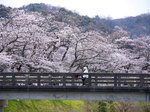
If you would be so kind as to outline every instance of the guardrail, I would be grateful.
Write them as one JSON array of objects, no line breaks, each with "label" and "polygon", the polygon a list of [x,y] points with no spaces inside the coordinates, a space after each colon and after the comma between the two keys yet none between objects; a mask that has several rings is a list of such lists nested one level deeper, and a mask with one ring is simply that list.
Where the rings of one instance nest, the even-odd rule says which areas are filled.
[{"label": "guardrail", "polygon": [[54,91],[58,90],[65,91],[63,90],[80,91],[84,90],[93,91],[103,91],[101,90],[110,91],[145,91],[149,92],[150,90],[150,74],[135,74],[127,73],[129,74],[121,73],[85,73],[89,75],[89,78],[85,80],[85,85],[83,85],[82,78],[82,77],[84,73],[0,73],[0,90],[30,90],[54,90]]}]

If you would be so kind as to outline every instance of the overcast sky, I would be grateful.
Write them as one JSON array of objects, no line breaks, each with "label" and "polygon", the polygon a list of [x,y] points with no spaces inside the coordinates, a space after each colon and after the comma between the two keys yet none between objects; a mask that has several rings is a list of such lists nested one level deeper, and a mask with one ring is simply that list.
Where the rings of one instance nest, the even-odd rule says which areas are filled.
[{"label": "overcast sky", "polygon": [[75,11],[82,15],[87,15],[91,17],[93,17],[96,15],[98,15],[104,17],[112,17],[113,19],[126,17],[131,16],[135,16],[144,13],[150,13],[150,0],[0,0],[0,4],[6,5],[7,6],[16,7],[20,7],[24,5],[26,5],[32,3],[43,3],[50,4],[54,6],[59,6],[67,8],[67,9]]}]

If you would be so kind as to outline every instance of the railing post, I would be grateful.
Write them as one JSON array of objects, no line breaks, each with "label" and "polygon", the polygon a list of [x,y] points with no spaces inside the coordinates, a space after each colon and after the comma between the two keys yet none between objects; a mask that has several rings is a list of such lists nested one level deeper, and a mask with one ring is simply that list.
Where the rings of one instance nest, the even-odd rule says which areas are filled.
[{"label": "railing post", "polygon": [[40,86],[40,74],[38,74],[38,84],[36,85]]},{"label": "railing post", "polygon": [[144,77],[141,73],[140,75],[140,88],[143,88],[144,78]]},{"label": "railing post", "polygon": [[117,83],[118,81],[117,74],[114,74],[114,88],[117,88]]},{"label": "railing post", "polygon": [[117,74],[117,87],[121,87],[121,74]]},{"label": "railing post", "polygon": [[71,86],[75,86],[75,79],[73,75],[71,75],[72,78],[71,81],[72,79]]},{"label": "railing post", "polygon": [[48,79],[49,77],[49,86],[52,86],[52,77],[49,73]]},{"label": "railing post", "polygon": [[65,89],[66,85],[66,74],[63,74],[63,86]]},{"label": "railing post", "polygon": [[88,87],[92,86],[91,85],[91,74],[89,74],[88,83]]},{"label": "railing post", "polygon": [[6,74],[3,74],[3,80],[2,85],[5,86],[6,82]]},{"label": "railing post", "polygon": [[15,74],[13,72],[12,77],[12,86],[13,86],[17,85],[15,83]]},{"label": "railing post", "polygon": [[29,84],[29,75],[27,73],[25,76],[26,84],[27,88]]},{"label": "railing post", "polygon": [[[95,87],[98,87],[98,75],[96,75],[98,74],[94,75],[94,83]],[[91,83],[92,83],[92,82],[91,81]]]}]

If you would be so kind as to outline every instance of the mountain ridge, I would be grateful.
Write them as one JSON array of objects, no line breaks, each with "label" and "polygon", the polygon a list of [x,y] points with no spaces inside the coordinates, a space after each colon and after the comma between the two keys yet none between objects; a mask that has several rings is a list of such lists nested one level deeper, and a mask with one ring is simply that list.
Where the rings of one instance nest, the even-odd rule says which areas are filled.
[{"label": "mountain ridge", "polygon": [[[31,4],[24,6],[20,7],[19,9],[21,10],[37,12],[41,13],[46,16],[49,13],[55,11],[59,11],[63,14],[65,14],[65,16],[70,15],[66,18],[68,18],[71,16],[72,21],[77,21],[73,24],[76,25],[78,25],[80,28],[80,26],[84,26],[84,27],[83,31],[94,30],[99,31],[99,29],[103,31],[108,33],[112,33],[113,31],[116,27],[117,26],[127,31],[132,38],[135,38],[144,35],[150,35],[150,15],[149,13],[145,14],[143,14],[133,17],[129,17],[117,19],[105,18],[98,16],[94,16],[96,17],[91,18],[87,16],[82,16],[75,12],[73,12],[69,10],[62,7],[58,7],[42,3],[33,3],[35,4]],[[0,10],[1,10],[0,17],[8,17],[8,15],[7,15],[10,10],[10,7],[8,7],[8,8],[2,5],[0,7],[1,7]],[[63,15],[60,16],[56,18],[60,21],[69,22],[67,19],[63,19]]]},{"label": "mountain ridge", "polygon": [[[96,24],[98,24],[93,26],[94,27],[98,27],[99,25],[103,25],[105,31],[109,32],[109,33],[113,31],[116,25],[117,26],[118,26],[122,28],[130,33],[130,36],[134,37],[144,35],[150,35],[150,21],[149,23],[150,19],[150,15],[148,12],[147,14],[143,14],[133,17],[128,17],[117,19],[113,19],[113,20],[110,18],[103,18],[98,16],[94,16],[96,17],[91,18],[87,16],[82,16],[85,20],[88,19],[89,19],[88,22],[90,22],[90,21]],[[43,6],[44,10],[46,9],[46,11],[48,6],[50,10],[56,10],[63,9],[63,11],[70,12],[70,14],[71,14],[75,13],[71,11],[61,7],[54,7],[50,5],[42,4],[29,4],[31,5],[27,5],[26,7],[29,11],[33,11],[27,7],[31,7],[29,8],[33,7],[37,7],[34,5]]]}]

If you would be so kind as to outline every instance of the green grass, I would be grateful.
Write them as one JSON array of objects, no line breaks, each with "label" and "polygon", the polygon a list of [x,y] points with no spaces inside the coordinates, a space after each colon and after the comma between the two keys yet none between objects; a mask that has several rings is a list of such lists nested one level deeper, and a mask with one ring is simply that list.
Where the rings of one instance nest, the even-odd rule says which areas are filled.
[{"label": "green grass", "polygon": [[[8,100],[8,105],[9,106],[5,107],[4,112],[124,112],[126,108],[127,109],[129,110],[126,112],[145,112],[147,111],[146,102],[116,102],[108,101],[110,102],[96,101],[92,101],[74,100],[17,100],[10,100],[9,102]],[[149,107],[149,111],[150,110],[150,106],[147,107]],[[150,103],[148,104],[150,105]]]},{"label": "green grass", "polygon": [[12,101],[8,101],[8,105],[9,106],[5,107],[4,112],[71,112],[69,111],[74,112],[83,112],[80,110],[83,110],[84,106],[84,101],[80,101],[76,100],[77,101],[67,100],[17,100],[19,101],[15,100],[10,100]]}]

